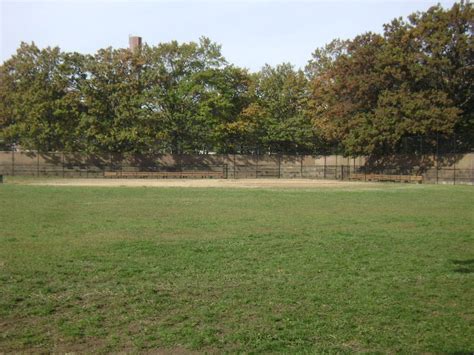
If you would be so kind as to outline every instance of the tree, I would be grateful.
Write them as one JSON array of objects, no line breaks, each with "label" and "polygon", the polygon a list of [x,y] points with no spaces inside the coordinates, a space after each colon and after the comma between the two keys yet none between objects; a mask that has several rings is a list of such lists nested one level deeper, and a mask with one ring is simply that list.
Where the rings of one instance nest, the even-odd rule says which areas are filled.
[{"label": "tree", "polygon": [[64,54],[57,47],[40,50],[34,43],[30,44],[22,43],[14,56],[5,62],[0,68],[0,121],[5,141],[10,144],[16,143],[27,149],[32,149],[44,151],[59,150],[74,150],[76,146],[76,129],[79,117],[83,109],[77,85],[77,81],[79,73],[77,69],[81,64],[82,56],[76,53]]},{"label": "tree", "polygon": [[[348,155],[394,153],[404,137],[415,135],[451,134],[455,132],[473,132],[472,116],[472,8],[469,4],[456,4],[449,10],[444,10],[439,6],[432,7],[427,12],[410,15],[408,23],[399,18],[385,26],[384,36],[368,33],[346,42],[342,51],[337,42],[329,50],[329,56],[323,51],[314,52],[318,59],[324,54],[323,59],[312,79],[312,97],[310,105],[316,125],[324,134],[327,139],[341,143]],[[471,143],[473,138],[467,138]]]},{"label": "tree", "polygon": [[140,54],[124,49],[113,50],[112,48],[100,49],[94,56],[87,56],[85,63],[86,78],[80,84],[84,102],[87,109],[81,117],[79,136],[83,150],[94,152],[108,151],[115,152],[142,152],[148,150],[151,144],[154,131],[153,122],[144,108],[146,102],[143,93],[144,82],[141,75],[145,63]]},{"label": "tree", "polygon": [[305,68],[306,75],[311,79],[318,77],[322,75],[329,70],[334,63],[337,58],[343,54],[347,54],[347,47],[350,41],[338,39],[333,40],[322,48],[318,48],[312,53],[312,57]]},{"label": "tree", "polygon": [[308,94],[308,82],[303,72],[294,70],[291,64],[286,63],[278,65],[274,68],[268,65],[264,66],[257,76],[255,99],[252,110],[259,119],[258,125],[259,129],[259,144],[263,151],[293,153],[312,152],[315,141],[317,137],[310,118],[306,113]]},{"label": "tree", "polygon": [[474,78],[473,12],[471,3],[460,1],[447,10],[438,5],[423,12],[413,14],[406,20],[399,18],[384,26],[384,34],[364,33],[350,40],[335,40],[315,51],[304,72],[286,63],[273,67],[266,65],[257,74],[228,64],[222,55],[220,46],[203,36],[198,42],[180,43],[174,41],[145,47],[133,52],[127,49],[101,49],[94,55],[61,52],[59,48],[40,49],[34,44],[22,43],[16,54],[0,66],[0,144],[7,146],[16,143],[27,149],[100,152],[177,153],[237,152],[248,153],[299,153],[328,152],[328,147],[338,145],[346,155],[378,155],[397,152],[405,139],[412,136],[455,135],[460,149],[469,150],[474,144],[473,88]]},{"label": "tree", "polygon": [[[362,151],[368,146],[361,144],[361,139],[365,139],[370,132],[370,123],[367,122],[368,116],[376,105],[380,93],[385,85],[382,78],[377,71],[378,57],[383,47],[384,41],[380,35],[369,33],[355,37],[352,41],[345,42],[343,51],[338,46],[333,53],[331,47],[329,53],[325,55],[325,64],[321,66],[318,74],[313,77],[311,82],[312,94],[309,105],[312,113],[315,125],[321,132],[325,139],[335,144],[341,142],[347,153],[352,154],[367,153]],[[363,137],[350,137],[351,132],[358,127],[362,128]],[[322,52],[316,51],[314,55],[318,55]]]},{"label": "tree", "polygon": [[217,152],[224,153],[234,153],[242,149],[242,145],[255,147],[254,137],[252,137],[253,129],[246,121],[245,114],[245,110],[251,105],[254,81],[252,75],[249,74],[247,70],[232,66],[228,66],[221,70],[216,72],[208,78],[215,89],[215,93],[207,100],[206,105],[208,113],[216,118],[217,123],[214,127],[214,147]]},{"label": "tree", "polygon": [[169,152],[174,153],[195,152],[212,149],[214,143],[214,129],[219,121],[217,111],[219,101],[216,96],[220,95],[218,84],[220,76],[226,63],[220,52],[220,47],[206,38],[201,38],[199,43],[192,42],[181,44],[174,42],[160,44],[156,47],[144,47],[143,55],[147,64],[143,76],[146,83],[144,98],[146,102],[145,107],[153,120],[159,123],[158,138],[165,142]]}]

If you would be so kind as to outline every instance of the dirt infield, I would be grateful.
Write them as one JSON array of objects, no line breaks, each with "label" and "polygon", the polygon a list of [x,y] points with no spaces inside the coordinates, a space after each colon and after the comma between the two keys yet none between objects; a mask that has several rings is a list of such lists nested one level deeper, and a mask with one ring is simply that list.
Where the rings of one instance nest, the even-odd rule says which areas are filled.
[{"label": "dirt infield", "polygon": [[16,181],[12,183],[35,185],[60,186],[78,186],[101,187],[179,187],[202,188],[326,188],[347,188],[351,189],[368,188],[378,188],[389,185],[401,187],[414,186],[409,184],[390,184],[363,182],[356,182],[332,180],[291,179],[290,179],[28,179],[30,180]]}]

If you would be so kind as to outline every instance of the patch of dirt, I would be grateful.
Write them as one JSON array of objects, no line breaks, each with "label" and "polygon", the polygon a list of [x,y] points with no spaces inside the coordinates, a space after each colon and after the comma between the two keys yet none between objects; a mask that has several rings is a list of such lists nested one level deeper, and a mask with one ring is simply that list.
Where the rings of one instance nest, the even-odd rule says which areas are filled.
[{"label": "patch of dirt", "polygon": [[[330,180],[296,179],[106,179],[102,178],[98,179],[89,179],[85,178],[81,179],[53,179],[22,182],[22,184],[35,185],[58,186],[78,186],[101,187],[180,187],[203,188],[319,188],[323,187],[338,188],[378,188],[388,185],[379,183]],[[402,186],[400,183],[396,185]]]}]

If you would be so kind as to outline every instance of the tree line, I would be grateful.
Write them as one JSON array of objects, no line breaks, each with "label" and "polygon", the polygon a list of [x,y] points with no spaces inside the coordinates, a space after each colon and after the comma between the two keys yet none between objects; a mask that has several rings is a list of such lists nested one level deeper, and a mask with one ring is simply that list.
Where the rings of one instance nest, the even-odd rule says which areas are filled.
[{"label": "tree line", "polygon": [[21,43],[16,53],[0,66],[0,140],[4,147],[16,144],[23,148],[45,151],[124,152],[147,153],[271,153],[304,154],[321,153],[337,146],[340,153],[348,155],[372,155],[396,152],[406,137],[417,136],[455,135],[461,144],[471,150],[474,141],[473,88],[474,77],[473,10],[469,2],[459,2],[447,10],[438,5],[423,12],[414,13],[406,19],[398,18],[385,25],[382,34],[367,32],[349,40],[335,40],[314,52],[306,67],[298,70],[288,63],[272,66],[267,65],[255,73],[228,63],[222,55],[220,46],[204,36],[199,42],[179,43],[174,41],[153,46],[145,45],[139,50],[105,48],[92,55],[65,52],[56,47],[40,49],[34,44]]}]

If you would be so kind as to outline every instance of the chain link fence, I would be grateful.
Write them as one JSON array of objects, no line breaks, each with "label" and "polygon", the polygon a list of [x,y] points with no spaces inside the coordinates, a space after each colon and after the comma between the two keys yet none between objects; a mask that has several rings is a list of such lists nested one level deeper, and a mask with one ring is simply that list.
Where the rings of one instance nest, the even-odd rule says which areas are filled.
[{"label": "chain link fence", "polygon": [[[378,174],[381,181],[397,181],[402,179],[395,176],[420,176],[425,183],[474,184],[474,153],[463,154],[397,155],[383,156],[376,159],[363,157],[351,158],[335,155],[320,156],[302,155],[182,155],[98,154],[94,155],[79,153],[4,152],[0,152],[0,175],[73,178],[100,178],[106,176],[106,172],[120,172],[120,177],[129,177],[138,176],[131,173],[145,172],[154,174],[139,174],[138,177],[167,177],[190,178],[199,176],[213,178],[294,178],[374,181]],[[360,177],[364,173],[364,180]]]}]

